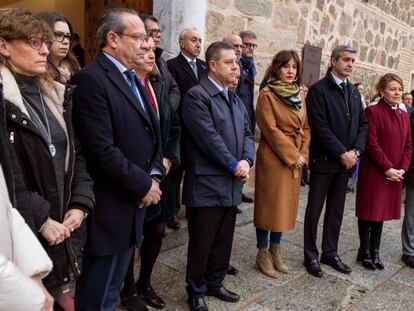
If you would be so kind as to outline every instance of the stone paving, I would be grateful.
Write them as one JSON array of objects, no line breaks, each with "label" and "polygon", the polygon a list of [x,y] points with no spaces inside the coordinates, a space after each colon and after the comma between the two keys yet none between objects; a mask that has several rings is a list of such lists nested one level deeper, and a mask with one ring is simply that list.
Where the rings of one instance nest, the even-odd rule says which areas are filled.
[{"label": "stone paving", "polygon": [[[355,261],[359,242],[354,207],[355,195],[351,193],[347,195],[345,212],[339,245],[340,254],[345,263],[350,265],[353,271],[349,276],[337,272],[326,265],[322,265],[324,276],[318,279],[308,274],[303,266],[303,230],[304,212],[306,207],[308,187],[302,187],[299,211],[296,228],[282,236],[283,257],[290,270],[288,274],[279,274],[278,279],[271,279],[260,273],[255,264],[256,249],[254,227],[252,223],[253,213],[253,204],[242,204],[243,213],[238,215],[232,253],[231,263],[240,270],[238,276],[226,276],[225,286],[241,295],[241,300],[237,303],[225,303],[207,296],[206,301],[210,310],[266,311],[277,310],[414,310],[414,270],[406,267],[401,260],[401,247],[400,230],[402,221],[391,221],[384,224],[381,253],[385,266],[385,270],[367,271]],[[182,229],[175,231],[169,231],[163,243],[163,247],[155,268],[152,281],[153,286],[168,304],[163,310],[189,310],[186,302],[185,279],[187,244],[187,231],[184,218]],[[322,230],[318,232],[318,244],[320,247]],[[251,195],[254,189],[248,188],[246,192]]]}]

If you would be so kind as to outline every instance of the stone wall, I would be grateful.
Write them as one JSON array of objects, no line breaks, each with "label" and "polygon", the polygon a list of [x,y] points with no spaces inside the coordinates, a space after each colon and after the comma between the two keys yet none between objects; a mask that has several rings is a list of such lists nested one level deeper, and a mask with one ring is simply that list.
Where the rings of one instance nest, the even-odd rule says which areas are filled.
[{"label": "stone wall", "polygon": [[368,90],[368,95],[374,95],[373,85],[378,76],[387,72],[395,72],[401,75],[407,89],[414,71],[414,0],[378,0],[366,2],[357,0],[208,0],[206,23],[206,44],[222,39],[225,34],[231,32],[237,32],[247,29],[254,31],[258,36],[258,47],[256,55],[256,60],[258,68],[258,83],[262,79],[265,68],[269,65],[272,56],[282,49],[297,49],[300,53],[304,44],[308,44],[321,47],[323,51],[323,58],[321,66],[321,76],[325,73],[328,63],[331,49],[338,44],[349,44],[358,50],[356,68],[352,80],[356,82],[363,82]]}]

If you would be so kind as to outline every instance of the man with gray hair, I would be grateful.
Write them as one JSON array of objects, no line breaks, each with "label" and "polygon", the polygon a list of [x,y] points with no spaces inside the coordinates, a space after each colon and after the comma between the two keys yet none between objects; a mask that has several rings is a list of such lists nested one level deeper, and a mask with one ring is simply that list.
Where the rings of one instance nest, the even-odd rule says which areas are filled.
[{"label": "man with gray hair", "polygon": [[319,256],[316,239],[318,224],[321,212],[326,198],[322,246],[321,263],[329,265],[340,272],[347,274],[351,273],[351,268],[342,262],[338,254],[338,243],[344,208],[347,183],[358,159],[364,150],[367,132],[367,124],[358,89],[347,79],[353,72],[356,51],[349,46],[341,45],[333,50],[330,61],[330,66],[325,77],[314,84],[310,87],[306,99],[309,123],[311,130],[310,158],[309,160],[311,173],[310,178],[308,201],[306,209],[304,228],[304,263],[308,272],[317,277],[322,277],[322,272],[319,262]]},{"label": "man with gray hair", "polygon": [[[207,74],[207,66],[205,62],[198,58],[201,51],[202,38],[199,32],[194,28],[187,28],[182,30],[179,36],[180,53],[174,58],[167,61],[168,68],[177,84],[180,91],[181,100],[178,106],[178,113],[180,117],[182,121],[181,115],[183,99],[188,90],[195,85],[199,84],[200,79]],[[181,204],[177,195],[176,209],[174,216],[167,220],[167,226],[173,229],[180,229],[180,223],[175,215],[177,215]],[[180,187],[183,174],[183,169],[180,167],[173,173],[176,178],[176,193],[180,193]],[[185,158],[183,158],[183,149],[186,140],[187,134],[181,120],[182,129],[181,142],[181,163],[185,163]]]},{"label": "man with gray hair", "polygon": [[97,31],[97,35],[102,51],[93,62],[77,73],[73,78],[72,83],[77,86],[73,94],[74,107],[73,112],[74,125],[84,152],[89,172],[94,181],[96,205],[87,222],[88,236],[83,263],[84,270],[76,285],[76,310],[115,310],[120,291],[130,260],[133,248],[141,244],[145,211],[145,207],[158,204],[161,194],[159,184],[164,175],[165,171],[162,161],[159,121],[146,92],[137,79],[133,69],[144,62],[145,53],[148,48],[145,27],[135,11],[123,8],[114,8],[108,10],[101,19]]}]

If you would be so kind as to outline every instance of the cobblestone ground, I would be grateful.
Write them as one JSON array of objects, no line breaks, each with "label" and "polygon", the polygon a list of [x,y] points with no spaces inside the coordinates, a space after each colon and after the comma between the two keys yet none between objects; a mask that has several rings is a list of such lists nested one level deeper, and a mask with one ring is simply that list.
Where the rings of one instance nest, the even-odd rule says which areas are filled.
[{"label": "cobblestone ground", "polygon": [[[253,204],[242,204],[243,213],[238,215],[232,253],[231,263],[240,270],[238,276],[226,276],[225,286],[241,295],[241,299],[237,304],[225,303],[207,296],[206,301],[210,310],[268,311],[275,310],[414,310],[414,270],[406,267],[401,260],[401,247],[400,230],[402,221],[385,222],[384,226],[381,249],[381,255],[385,265],[385,270],[367,271],[355,261],[359,242],[354,207],[355,196],[351,193],[347,195],[345,212],[339,244],[340,255],[345,262],[350,265],[353,271],[350,275],[344,275],[323,264],[324,277],[316,278],[308,274],[303,266],[303,234],[304,212],[306,207],[308,187],[302,187],[299,211],[296,228],[282,236],[283,257],[290,270],[288,275],[280,274],[277,279],[268,278],[259,272],[255,264],[256,249],[254,228],[252,223],[253,213]],[[157,292],[164,298],[167,304],[164,310],[189,310],[186,302],[185,279],[187,244],[187,233],[185,221],[183,219],[183,228],[177,231],[169,231],[163,243],[163,248],[156,265],[152,283]],[[318,245],[321,245],[322,222],[320,222],[318,237]],[[253,194],[253,188],[247,188],[246,193]]]}]

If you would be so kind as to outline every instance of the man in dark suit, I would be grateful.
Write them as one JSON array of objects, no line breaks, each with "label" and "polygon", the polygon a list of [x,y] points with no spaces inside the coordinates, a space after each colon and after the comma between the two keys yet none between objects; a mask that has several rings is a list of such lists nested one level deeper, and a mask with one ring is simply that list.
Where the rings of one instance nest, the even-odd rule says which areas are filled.
[{"label": "man in dark suit", "polygon": [[[205,62],[198,58],[201,51],[201,45],[202,39],[198,31],[194,28],[187,28],[180,32],[179,38],[180,52],[177,57],[167,61],[168,67],[174,79],[177,83],[180,91],[181,99],[178,109],[179,116],[181,117],[182,103],[184,96],[191,87],[199,83],[200,79],[207,74],[207,67]],[[176,217],[181,204],[179,198],[176,203],[176,211],[174,216],[167,221],[167,225],[171,228],[176,229],[180,229],[180,224]],[[183,174],[183,170],[181,166],[176,171],[171,173],[176,177],[177,184],[176,187],[176,192],[180,194],[180,187]],[[181,141],[181,153],[183,153],[183,148],[187,135],[183,129]],[[184,163],[186,159],[182,158],[182,163]]]},{"label": "man in dark suit", "polygon": [[[241,56],[239,60],[240,72],[240,77],[237,89],[236,90],[237,95],[241,98],[245,106],[249,116],[251,130],[254,136],[256,124],[254,102],[254,88],[255,82],[256,70],[254,62],[254,52],[257,47],[257,41],[256,34],[250,30],[242,31],[239,35],[242,42]],[[255,200],[243,194],[243,202],[251,203]]]},{"label": "man in dark suit", "polygon": [[242,201],[242,184],[249,179],[249,170],[253,163],[254,144],[249,124],[249,119],[239,98],[228,88],[236,77],[238,66],[236,56],[231,45],[223,42],[215,42],[209,46],[206,52],[206,58],[208,65],[208,76],[203,77],[198,85],[190,89],[184,99],[182,113],[184,123],[188,131],[185,153],[186,158],[183,194],[183,201],[187,209],[189,241],[188,249],[186,282],[189,299],[188,300],[191,310],[208,310],[204,300],[205,295],[214,296],[224,301],[235,302],[239,300],[239,296],[226,289],[222,283],[228,268],[235,224],[236,208]]},{"label": "man in dark suit", "polygon": [[338,254],[338,242],[343,215],[345,201],[347,182],[358,158],[364,150],[367,132],[367,123],[358,90],[347,78],[352,74],[356,51],[348,46],[338,46],[333,50],[328,71],[326,76],[311,86],[306,97],[309,124],[311,129],[310,162],[310,186],[304,224],[304,263],[308,272],[317,277],[322,277],[322,272],[319,262],[319,255],[316,243],[317,228],[321,212],[326,198],[326,207],[324,221],[321,262],[331,266],[340,272],[347,274],[351,273],[350,267],[343,263]]},{"label": "man in dark suit", "polygon": [[142,62],[147,45],[144,25],[135,11],[127,9],[109,9],[102,18],[96,34],[103,52],[91,63],[73,77],[73,84],[78,85],[73,94],[74,106],[74,124],[84,152],[90,174],[94,181],[96,200],[96,208],[88,218],[88,237],[83,265],[84,272],[77,282],[76,293],[76,310],[115,310],[119,293],[129,262],[133,247],[141,244],[145,207],[159,202],[161,194],[159,183],[165,172],[162,161],[160,131],[157,117],[146,93],[131,70]]}]

